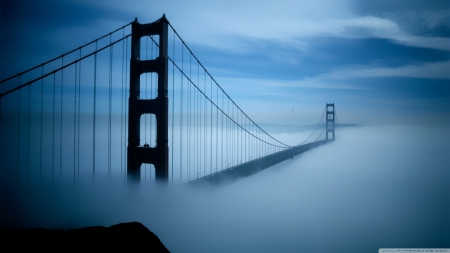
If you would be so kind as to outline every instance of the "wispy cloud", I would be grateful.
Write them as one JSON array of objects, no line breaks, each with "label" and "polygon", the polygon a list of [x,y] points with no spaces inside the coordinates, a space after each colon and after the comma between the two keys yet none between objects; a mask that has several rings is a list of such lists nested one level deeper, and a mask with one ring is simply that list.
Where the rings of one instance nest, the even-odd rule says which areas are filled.
[{"label": "wispy cloud", "polygon": [[[255,87],[255,92],[264,93],[266,89],[273,92],[274,87],[295,88],[333,89],[334,90],[372,90],[366,87],[362,87],[346,82],[346,80],[366,78],[395,77],[404,77],[434,79],[450,79],[450,60],[445,62],[427,63],[416,65],[409,65],[391,68],[386,67],[354,66],[321,74],[311,77],[306,77],[302,79],[293,80],[277,79],[237,78],[232,78],[228,77],[218,78],[221,84],[233,89],[250,89],[247,87]],[[285,91],[284,95],[289,92]]]},{"label": "wispy cloud", "polygon": [[[430,36],[428,30],[444,25],[450,18],[450,9],[437,12],[425,11],[393,12],[368,15],[359,13],[355,10],[351,1],[333,0],[324,0],[319,3],[314,0],[296,1],[292,0],[276,1],[257,1],[253,0],[231,1],[215,1],[197,0],[186,2],[171,0],[157,3],[145,1],[134,1],[126,5],[121,1],[116,0],[105,3],[85,3],[100,5],[104,8],[119,9],[146,18],[150,16],[158,18],[165,12],[172,23],[189,43],[195,43],[234,51],[251,50],[252,39],[274,41],[302,48],[306,47],[302,39],[324,36],[329,36],[359,38],[379,38],[388,39],[400,44],[417,47],[430,48],[450,51],[450,38],[444,37],[438,35]],[[420,31],[411,29],[411,26],[422,27]]]},{"label": "wispy cloud", "polygon": [[346,79],[365,78],[384,77],[409,77],[416,78],[439,79],[450,79],[450,61],[444,61],[446,62],[427,63],[419,65],[408,65],[400,67],[391,68],[383,67],[377,67],[357,66],[352,68],[340,70],[335,71],[319,75],[317,78],[328,79],[335,79],[339,80]]},{"label": "wispy cloud", "polygon": [[[275,88],[304,88],[321,89],[344,90],[371,90],[364,87],[360,87],[343,82],[341,80],[337,80],[331,81],[331,79],[325,76],[320,76],[295,80],[273,79],[263,79],[241,78],[220,78],[221,83],[228,88],[233,92],[237,92],[240,90],[251,90],[255,93],[262,94],[274,95]],[[278,90],[279,95],[287,96],[292,95],[299,95],[291,93],[291,91],[284,89],[282,93]]]}]

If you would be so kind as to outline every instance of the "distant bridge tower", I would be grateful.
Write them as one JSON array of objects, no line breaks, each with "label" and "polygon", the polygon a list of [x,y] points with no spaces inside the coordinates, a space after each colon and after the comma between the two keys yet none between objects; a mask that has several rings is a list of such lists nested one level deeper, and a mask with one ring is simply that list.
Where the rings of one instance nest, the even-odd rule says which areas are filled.
[{"label": "distant bridge tower", "polygon": [[[128,134],[127,173],[129,178],[136,180],[140,180],[140,169],[142,163],[154,164],[155,170],[155,178],[162,181],[168,181],[168,157],[169,152],[168,141],[168,60],[166,56],[168,48],[168,22],[164,15],[161,19],[153,23],[145,24],[139,24],[137,18],[132,24],[130,71],[129,123]],[[156,118],[156,147],[149,147],[148,145],[140,146],[140,119],[143,114],[154,114]],[[157,97],[154,99],[140,99],[140,75],[149,72],[157,73],[158,88]],[[140,60],[140,38],[146,36],[152,35],[159,35],[159,55],[156,59],[150,60]]]},{"label": "distant bridge tower", "polygon": [[335,112],[334,103],[327,103],[326,106],[326,140],[334,140],[335,138]]}]

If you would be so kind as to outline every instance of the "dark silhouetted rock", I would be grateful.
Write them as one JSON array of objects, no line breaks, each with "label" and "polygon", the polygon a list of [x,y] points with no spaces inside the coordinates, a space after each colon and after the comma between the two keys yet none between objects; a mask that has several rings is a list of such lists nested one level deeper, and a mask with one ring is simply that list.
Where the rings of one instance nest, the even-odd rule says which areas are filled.
[{"label": "dark silhouetted rock", "polygon": [[129,252],[139,251],[140,252],[169,252],[161,242],[157,236],[140,223],[135,222],[123,223],[107,227],[96,226],[70,230],[66,231],[45,229],[32,229],[10,230],[1,231],[0,233],[2,252],[17,251],[23,249],[31,250],[35,251],[39,250],[50,251],[69,251],[74,249],[86,251],[99,250],[103,252],[106,250],[119,250]]}]

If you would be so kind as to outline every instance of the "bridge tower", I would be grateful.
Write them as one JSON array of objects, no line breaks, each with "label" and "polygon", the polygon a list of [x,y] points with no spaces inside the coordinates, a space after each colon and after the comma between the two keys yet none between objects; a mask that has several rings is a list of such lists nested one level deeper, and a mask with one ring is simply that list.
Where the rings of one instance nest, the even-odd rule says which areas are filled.
[{"label": "bridge tower", "polygon": [[334,103],[327,103],[326,106],[326,140],[334,140],[335,138],[335,112]]},{"label": "bridge tower", "polygon": [[[157,180],[168,182],[168,159],[169,155],[168,138],[168,62],[167,56],[168,44],[168,21],[164,15],[158,21],[147,24],[142,24],[138,23],[137,18],[132,24],[130,72],[130,85],[128,133],[127,172],[128,178],[139,181],[140,179],[140,170],[142,163],[154,164],[155,170],[155,176]],[[140,122],[142,114],[154,114],[156,118],[156,147],[149,147],[148,145],[140,146]],[[159,55],[156,59],[148,60],[140,60],[140,39],[145,36],[150,36],[153,35],[159,35]],[[157,97],[153,99],[140,99],[140,75],[149,72],[157,73]]]}]

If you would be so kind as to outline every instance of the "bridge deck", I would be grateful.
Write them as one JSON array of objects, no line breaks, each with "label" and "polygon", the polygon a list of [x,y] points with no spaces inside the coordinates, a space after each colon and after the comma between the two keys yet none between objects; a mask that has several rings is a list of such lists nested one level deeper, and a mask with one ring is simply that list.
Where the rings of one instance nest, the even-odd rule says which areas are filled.
[{"label": "bridge deck", "polygon": [[259,158],[227,169],[189,182],[190,185],[211,184],[218,185],[226,182],[230,182],[239,178],[247,177],[288,159],[292,158],[297,155],[304,152],[327,143],[331,142],[333,140],[325,140],[293,147],[289,149]]}]

